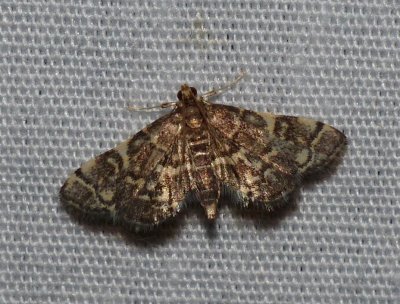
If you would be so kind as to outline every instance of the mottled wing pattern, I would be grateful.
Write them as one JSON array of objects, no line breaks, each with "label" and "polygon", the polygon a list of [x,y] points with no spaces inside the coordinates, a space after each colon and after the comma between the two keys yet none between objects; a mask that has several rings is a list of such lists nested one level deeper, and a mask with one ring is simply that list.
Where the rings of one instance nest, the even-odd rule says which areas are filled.
[{"label": "mottled wing pattern", "polygon": [[276,169],[273,164],[264,160],[259,156],[253,153],[247,149],[227,139],[219,139],[219,146],[217,149],[219,155],[212,164],[216,174],[224,185],[227,186],[230,192],[234,191],[239,197],[239,201],[246,205],[250,202],[255,201],[263,203],[267,203],[285,197],[294,189],[297,184],[297,176],[281,170]]},{"label": "mottled wing pattern", "polygon": [[172,113],[162,117],[151,124],[135,135],[129,140],[123,142],[113,149],[94,158],[85,163],[69,177],[61,189],[60,196],[61,200],[68,206],[87,214],[99,214],[111,217],[116,221],[120,221],[141,226],[152,226],[174,215],[179,211],[187,193],[190,188],[189,178],[182,168],[185,164],[183,143],[179,139],[181,131],[181,116],[173,111]]},{"label": "mottled wing pattern", "polygon": [[244,201],[258,201],[266,203],[278,200],[284,197],[292,191],[303,176],[328,164],[342,150],[346,140],[344,134],[330,126],[310,119],[256,112],[225,105],[211,104],[207,106],[208,123],[210,130],[214,135],[219,156],[215,160],[213,165],[220,179],[229,187],[238,190]]}]

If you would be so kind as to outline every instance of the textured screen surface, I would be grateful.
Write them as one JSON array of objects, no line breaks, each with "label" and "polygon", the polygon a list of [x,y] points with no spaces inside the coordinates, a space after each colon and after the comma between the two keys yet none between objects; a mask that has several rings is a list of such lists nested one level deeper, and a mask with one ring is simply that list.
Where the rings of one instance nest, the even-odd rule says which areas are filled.
[{"label": "textured screen surface", "polygon": [[[400,180],[400,2],[396,0],[322,1],[238,0],[194,1],[63,0],[19,1],[4,0],[0,4],[0,303],[399,303],[400,258]],[[127,105],[146,106],[174,100],[180,85],[186,81],[203,93],[234,78],[241,68],[249,75],[236,86],[218,98],[218,102],[256,110],[310,117],[330,124],[345,132],[349,140],[348,150],[336,172],[300,189],[291,206],[272,214],[240,210],[227,206],[222,207],[215,227],[208,226],[201,208],[189,209],[174,222],[150,237],[139,237],[120,229],[88,224],[70,217],[60,205],[57,192],[67,176],[83,162],[127,139],[163,113],[128,112]]]}]

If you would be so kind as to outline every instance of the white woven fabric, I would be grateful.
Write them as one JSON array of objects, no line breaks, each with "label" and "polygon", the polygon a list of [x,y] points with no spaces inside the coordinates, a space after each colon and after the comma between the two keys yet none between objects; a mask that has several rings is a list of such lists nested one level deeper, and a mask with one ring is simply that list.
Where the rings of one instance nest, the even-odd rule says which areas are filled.
[{"label": "white woven fabric", "polygon": [[[285,0],[151,1],[105,0],[23,1],[6,0],[0,2],[0,230],[0,303],[374,303],[399,303],[400,245],[399,239],[400,151],[400,0],[337,1]],[[162,113],[127,112],[127,105],[150,105],[174,100],[181,83],[188,82],[202,92],[233,79],[242,68],[249,74],[239,85],[218,98],[218,102],[253,109],[319,119],[343,130],[349,139],[348,151],[335,173],[300,190],[294,206],[270,215],[239,211],[234,208],[223,207],[214,230],[208,227],[201,209],[188,210],[173,225],[164,227],[154,238],[140,240],[119,229],[83,224],[71,218],[60,206],[58,192],[66,177],[84,161],[110,148],[138,131]]]}]

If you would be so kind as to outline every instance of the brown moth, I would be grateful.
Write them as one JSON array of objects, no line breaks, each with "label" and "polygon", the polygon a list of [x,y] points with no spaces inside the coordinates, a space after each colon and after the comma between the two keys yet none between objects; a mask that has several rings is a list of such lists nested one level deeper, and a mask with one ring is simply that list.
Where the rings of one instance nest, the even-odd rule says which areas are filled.
[{"label": "brown moth", "polygon": [[271,209],[274,203],[285,199],[296,187],[303,176],[330,163],[344,148],[346,141],[345,135],[333,127],[311,119],[266,113],[260,113],[231,106],[210,103],[206,97],[217,95],[218,91],[211,91],[201,96],[197,95],[196,89],[184,83],[177,95],[179,101],[163,105],[174,107],[170,113],[158,119],[126,141],[122,142],[114,148],[86,162],[67,179],[60,191],[60,198],[65,205],[86,214],[107,216],[118,222],[141,228],[150,228],[176,215],[188,201],[198,202],[204,208],[207,218],[211,220],[216,218],[219,201],[223,197],[227,197],[243,206],[249,206],[257,203]]}]

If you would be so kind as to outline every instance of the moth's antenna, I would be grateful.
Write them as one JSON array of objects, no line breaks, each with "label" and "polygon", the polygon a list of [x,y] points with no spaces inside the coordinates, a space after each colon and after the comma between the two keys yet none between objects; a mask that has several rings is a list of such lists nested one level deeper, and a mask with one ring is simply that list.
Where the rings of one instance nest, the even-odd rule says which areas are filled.
[{"label": "moth's antenna", "polygon": [[237,77],[232,81],[218,88],[214,88],[207,92],[206,92],[203,94],[201,96],[207,99],[208,98],[216,96],[221,94],[229,89],[235,85],[248,74],[243,70],[241,70]]},{"label": "moth's antenna", "polygon": [[167,102],[154,106],[147,107],[143,107],[127,106],[128,110],[133,111],[141,111],[152,112],[153,110],[157,110],[155,111],[162,109],[171,108],[176,106],[176,102]]}]

